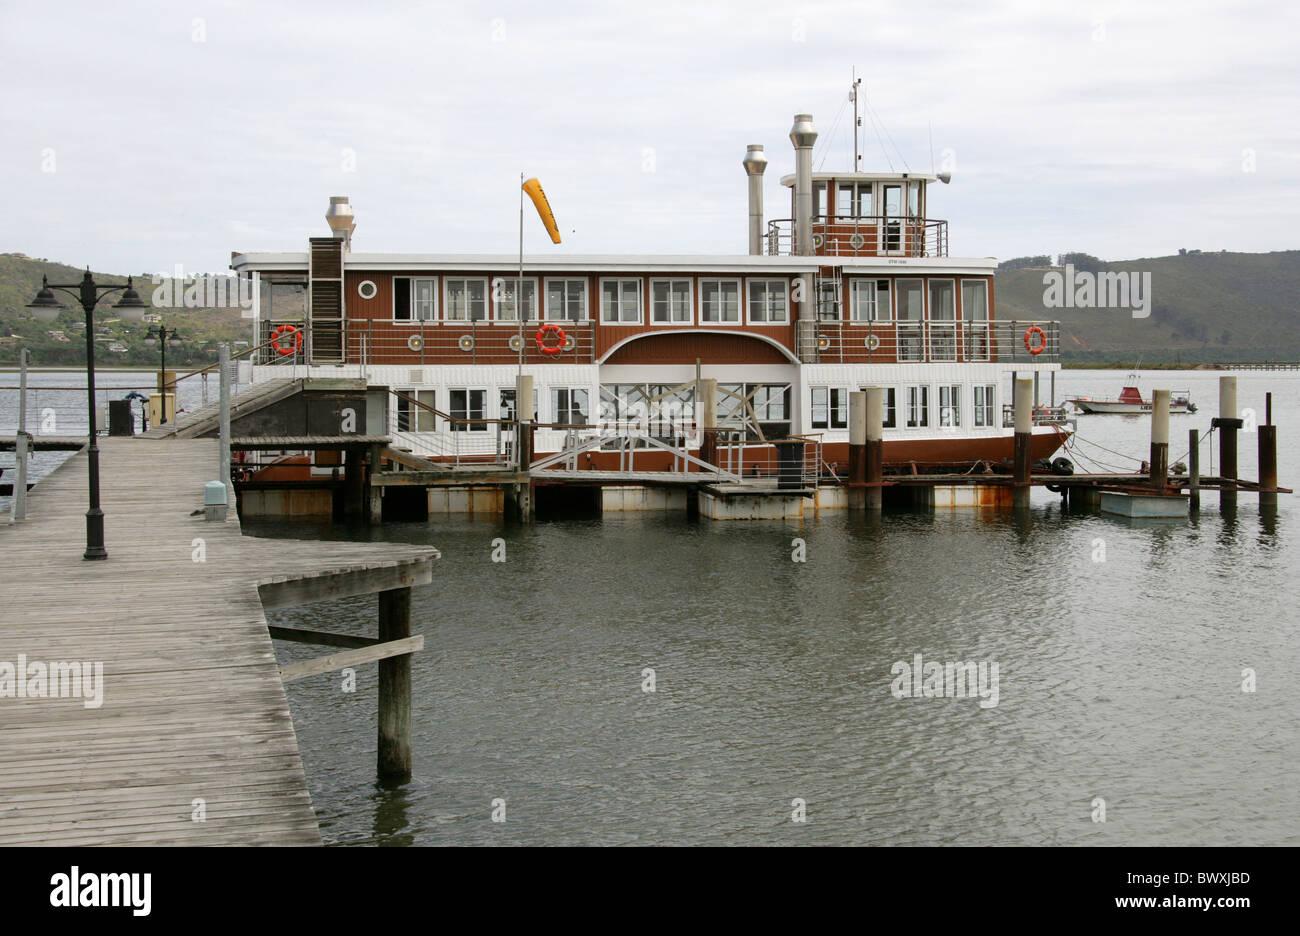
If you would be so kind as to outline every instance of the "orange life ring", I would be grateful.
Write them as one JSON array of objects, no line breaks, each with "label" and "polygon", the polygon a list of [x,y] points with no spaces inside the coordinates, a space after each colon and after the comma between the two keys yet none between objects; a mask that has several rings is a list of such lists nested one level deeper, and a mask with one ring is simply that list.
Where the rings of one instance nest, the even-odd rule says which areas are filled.
[{"label": "orange life ring", "polygon": [[[1030,354],[1035,356],[1042,353],[1045,347],[1046,341],[1046,337],[1044,332],[1039,326],[1031,326],[1025,331],[1023,339],[1026,347]],[[1038,337],[1038,343],[1034,344],[1031,340],[1035,333]]]},{"label": "orange life ring", "polygon": [[[275,328],[272,334],[271,346],[278,354],[285,356],[297,353],[302,347],[302,331],[295,326],[284,324]],[[281,338],[291,334],[295,337],[293,347],[283,347],[280,343]]]},{"label": "orange life ring", "polygon": [[[545,354],[551,355],[559,353],[566,343],[567,337],[563,329],[555,323],[546,323],[538,329],[535,338],[538,348]],[[546,344],[546,338],[549,333],[554,333],[558,339],[557,344],[551,345]]]}]

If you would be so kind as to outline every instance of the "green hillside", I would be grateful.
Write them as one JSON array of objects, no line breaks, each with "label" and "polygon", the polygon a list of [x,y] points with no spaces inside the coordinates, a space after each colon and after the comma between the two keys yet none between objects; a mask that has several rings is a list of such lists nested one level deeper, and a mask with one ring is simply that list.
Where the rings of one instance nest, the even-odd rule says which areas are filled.
[{"label": "green hillside", "polygon": [[[1044,304],[1044,275],[1060,266],[1000,269],[995,276],[996,314],[998,318],[1056,319],[1062,322],[1062,356],[1067,363],[1131,362],[1140,359],[1144,364],[1300,360],[1300,250],[1261,254],[1192,252],[1182,255],[1115,262],[1096,261],[1104,271],[1151,272],[1151,316],[1138,320],[1125,310],[1046,308]],[[1019,266],[1014,259],[1003,266]]]},{"label": "green hillside", "polygon": [[[69,295],[55,292],[66,308],[53,323],[41,323],[30,316],[25,308],[41,288],[42,276],[47,274],[51,282],[67,284],[79,282],[85,271],[66,265],[10,253],[0,255],[0,365],[16,365],[20,347],[31,348],[31,364],[37,366],[85,364],[84,310]],[[135,285],[152,312],[159,313],[168,330],[176,329],[183,340],[179,347],[167,347],[167,369],[206,365],[217,359],[217,344],[222,341],[252,340],[251,320],[243,319],[238,308],[198,309],[152,307],[152,273],[136,274]],[[159,348],[143,342],[150,323],[129,324],[119,320],[112,307],[121,294],[112,294],[96,306],[96,366],[159,366]],[[124,284],[127,276],[92,272],[97,284]],[[125,351],[110,351],[111,344],[123,346]],[[62,332],[63,341],[50,332]]]}]

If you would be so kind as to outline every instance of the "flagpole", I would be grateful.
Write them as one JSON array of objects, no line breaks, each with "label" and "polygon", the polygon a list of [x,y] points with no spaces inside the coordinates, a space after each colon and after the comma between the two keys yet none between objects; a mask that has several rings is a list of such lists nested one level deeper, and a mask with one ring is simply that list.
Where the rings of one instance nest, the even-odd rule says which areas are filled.
[{"label": "flagpole", "polygon": [[[524,206],[523,195],[524,173],[520,172],[520,180],[519,239],[519,273],[516,294],[516,310],[519,326],[518,375],[522,377],[522,368],[524,352],[524,334],[522,289],[523,271],[523,232]],[[515,400],[516,413],[522,412],[521,408],[521,401]]]}]

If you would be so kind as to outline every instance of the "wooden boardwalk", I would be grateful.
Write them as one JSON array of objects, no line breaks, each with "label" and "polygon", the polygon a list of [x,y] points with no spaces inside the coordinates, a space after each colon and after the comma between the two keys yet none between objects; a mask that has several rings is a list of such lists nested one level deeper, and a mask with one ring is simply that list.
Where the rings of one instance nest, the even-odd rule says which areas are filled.
[{"label": "wooden boardwalk", "polygon": [[[0,617],[0,661],[103,663],[103,705],[88,708],[82,698],[0,698],[0,845],[240,844],[320,844],[319,834],[264,610],[429,582],[436,549],[393,545],[262,539],[242,536],[233,508],[225,523],[191,515],[202,506],[202,485],[216,475],[217,441],[199,440],[102,439],[101,480],[108,560],[83,561],[88,459],[82,451],[40,482],[29,496],[28,520],[0,529],[0,577],[4,607]],[[203,540],[204,562],[195,562],[196,539]],[[195,822],[196,800],[202,800],[206,818]]]}]

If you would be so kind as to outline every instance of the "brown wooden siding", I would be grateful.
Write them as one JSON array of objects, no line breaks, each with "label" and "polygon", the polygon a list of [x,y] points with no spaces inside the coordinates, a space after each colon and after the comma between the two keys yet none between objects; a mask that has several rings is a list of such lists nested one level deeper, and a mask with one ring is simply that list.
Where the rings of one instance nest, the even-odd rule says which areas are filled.
[{"label": "brown wooden siding", "polygon": [[694,364],[698,359],[705,364],[781,364],[791,362],[779,349],[764,341],[739,331],[735,334],[660,331],[637,338],[617,350],[606,360],[605,364]]}]

